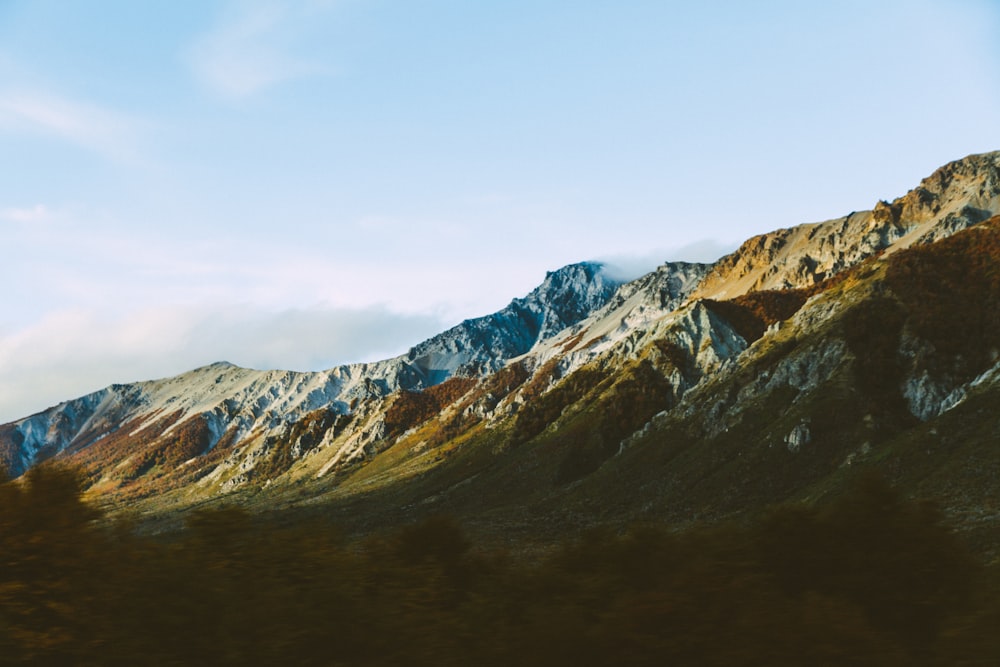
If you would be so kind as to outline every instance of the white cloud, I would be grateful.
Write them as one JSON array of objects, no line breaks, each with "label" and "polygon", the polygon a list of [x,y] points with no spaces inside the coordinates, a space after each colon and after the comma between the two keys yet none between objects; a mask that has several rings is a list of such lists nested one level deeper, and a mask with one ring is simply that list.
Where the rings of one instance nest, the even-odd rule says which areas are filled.
[{"label": "white cloud", "polygon": [[51,313],[22,329],[0,332],[0,423],[5,423],[113,384],[173,375],[214,361],[225,360],[248,367],[317,370],[348,362],[375,360],[402,353],[410,346],[444,328],[440,320],[431,315],[404,315],[379,307],[353,309],[335,308],[300,309],[275,312],[236,306],[218,307],[169,305],[148,308],[118,317],[95,309],[72,309]]},{"label": "white cloud", "polygon": [[655,269],[664,263],[677,261],[711,263],[736,249],[738,244],[723,243],[712,239],[707,239],[676,247],[658,249],[639,254],[618,254],[600,257],[596,260],[604,263],[611,274],[622,280],[632,280]]},{"label": "white cloud", "polygon": [[[48,209],[54,214],[46,224],[16,224],[0,226],[0,243],[17,248],[0,267],[0,279],[19,282],[21,288],[9,296],[5,318],[23,323],[29,312],[37,317],[54,309],[73,307],[104,310],[120,315],[152,303],[211,304],[252,303],[255,307],[274,310],[318,307],[363,309],[378,303],[396,313],[419,314],[432,313],[452,323],[495,310],[534,287],[553,266],[536,258],[512,256],[455,255],[446,262],[429,259],[426,251],[407,243],[391,249],[365,238],[363,243],[307,242],[308,235],[297,234],[279,238],[199,237],[192,234],[119,223],[93,210]],[[17,209],[22,216],[32,211]]]},{"label": "white cloud", "polygon": [[36,92],[11,92],[0,93],[0,128],[18,132],[28,131],[56,137],[120,162],[133,162],[137,156],[138,124],[134,119],[99,106],[54,95]]},{"label": "white cloud", "polygon": [[111,384],[171,375],[220,359],[252,367],[317,369],[345,362],[387,358],[466,318],[487,314],[532,289],[553,266],[532,257],[500,253],[493,257],[456,255],[447,261],[434,261],[410,241],[374,262],[372,252],[384,250],[381,245],[304,242],[305,234],[266,238],[214,237],[122,223],[93,209],[40,205],[9,208],[0,213],[25,221],[50,215],[44,224],[0,224],[0,245],[15,249],[0,266],[0,281],[19,288],[8,293],[0,320],[0,424]]},{"label": "white cloud", "polygon": [[216,92],[229,97],[245,97],[279,83],[324,71],[323,67],[313,60],[293,55],[293,46],[300,31],[316,14],[329,8],[330,4],[310,2],[298,3],[257,1],[233,3],[220,25],[200,38],[188,52],[187,58],[197,77]]},{"label": "white cloud", "polygon": [[42,222],[51,218],[54,213],[45,205],[41,204],[37,204],[29,207],[11,207],[0,209],[0,219],[17,223],[35,223]]},{"label": "white cloud", "polygon": [[188,234],[160,235],[100,219],[92,212],[54,210],[43,206],[6,210],[25,219],[53,211],[51,223],[0,226],[0,241],[17,250],[0,267],[0,280],[20,286],[10,294],[0,317],[0,424],[115,383],[173,375],[220,359],[256,368],[318,369],[352,361],[373,360],[390,357],[464,319],[489,313],[534,287],[544,276],[545,265],[524,266],[518,258],[459,258],[443,263],[429,262],[419,254],[385,259],[373,267],[370,258],[350,251],[344,255],[290,241],[192,239]]}]

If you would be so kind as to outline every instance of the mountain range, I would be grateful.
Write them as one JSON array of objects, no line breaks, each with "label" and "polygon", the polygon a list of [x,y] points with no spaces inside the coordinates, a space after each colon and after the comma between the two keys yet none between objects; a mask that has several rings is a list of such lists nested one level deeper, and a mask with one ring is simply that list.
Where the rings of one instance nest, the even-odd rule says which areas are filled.
[{"label": "mountain range", "polygon": [[778,501],[835,499],[854,477],[875,470],[910,494],[934,498],[975,543],[991,553],[1000,548],[1000,450],[1000,152],[968,156],[943,166],[903,196],[838,218],[759,234],[713,264],[669,262],[631,282],[618,281],[598,262],[574,264],[550,273],[539,287],[496,313],[464,322],[391,359],[310,373],[252,370],[220,362],[175,377],[108,387],[0,427],[0,462],[14,477],[45,461],[65,462],[79,469],[89,496],[113,512],[166,521],[209,503],[235,503],[261,512],[329,514],[349,528],[364,531],[436,513],[454,514],[485,535],[549,535],[604,521],[668,520],[677,524],[747,515]]}]

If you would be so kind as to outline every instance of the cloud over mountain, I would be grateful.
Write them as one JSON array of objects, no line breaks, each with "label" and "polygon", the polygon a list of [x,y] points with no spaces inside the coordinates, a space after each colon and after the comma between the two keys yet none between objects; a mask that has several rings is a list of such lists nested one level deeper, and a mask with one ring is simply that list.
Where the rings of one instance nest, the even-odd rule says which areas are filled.
[{"label": "cloud over mountain", "polygon": [[0,423],[52,406],[69,396],[89,391],[96,384],[110,384],[170,375],[180,368],[193,367],[224,359],[247,367],[265,369],[321,370],[342,363],[385,358],[403,352],[409,345],[442,329],[446,324],[433,314],[402,314],[384,307],[350,308],[322,307],[267,311],[237,305],[221,307],[167,305],[150,307],[111,319],[99,311],[78,309],[51,313],[27,328],[14,331],[0,329]]}]

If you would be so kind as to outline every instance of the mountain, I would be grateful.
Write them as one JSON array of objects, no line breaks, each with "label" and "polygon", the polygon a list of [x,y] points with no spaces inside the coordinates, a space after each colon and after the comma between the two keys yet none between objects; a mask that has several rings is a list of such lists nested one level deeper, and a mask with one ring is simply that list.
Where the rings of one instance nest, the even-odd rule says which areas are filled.
[{"label": "mountain", "polygon": [[781,500],[833,500],[857,476],[876,469],[910,494],[933,497],[985,551],[1000,549],[1000,513],[994,492],[1000,471],[1000,272],[1000,153],[986,153],[946,164],[903,196],[842,217],[758,235],[713,264],[668,263],[630,283],[618,284],[597,263],[576,264],[549,274],[539,288],[496,314],[463,323],[394,359],[316,373],[262,372],[219,363],[166,380],[114,386],[0,428],[0,455],[15,474],[52,457],[82,468],[90,494],[113,508],[167,517],[207,502],[234,502],[254,509],[330,516],[351,530],[366,531],[439,511],[455,515],[485,535],[539,537],[605,521],[668,520],[676,524],[750,514]]},{"label": "mountain", "polygon": [[281,432],[282,428],[320,409],[339,416],[351,412],[358,404],[382,398],[394,392],[426,388],[453,377],[473,377],[500,369],[506,360],[528,351],[533,345],[572,324],[609,299],[619,285],[598,263],[579,263],[548,274],[542,284],[525,297],[516,299],[498,313],[464,322],[420,344],[399,357],[371,364],[352,364],[317,373],[251,370],[220,362],[168,379],[109,387],[0,428],[0,462],[14,475],[47,458],[81,452],[99,441],[133,440],[133,436],[154,440],[168,438],[185,440],[164,458],[174,464],[181,453],[197,455],[212,449],[223,439],[228,447]]}]

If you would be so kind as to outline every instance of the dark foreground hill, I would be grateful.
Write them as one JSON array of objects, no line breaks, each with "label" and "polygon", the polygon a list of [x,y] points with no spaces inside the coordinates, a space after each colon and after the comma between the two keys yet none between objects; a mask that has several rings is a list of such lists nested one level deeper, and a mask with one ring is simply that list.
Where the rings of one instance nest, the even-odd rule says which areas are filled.
[{"label": "dark foreground hill", "polygon": [[943,666],[996,664],[1000,656],[1000,568],[983,566],[930,505],[905,500],[879,479],[865,478],[824,508],[777,507],[748,522],[719,522],[678,531],[651,525],[592,530],[531,556],[479,545],[450,520],[433,518],[360,541],[347,541],[325,521],[301,521],[286,526],[231,508],[194,512],[182,531],[143,538],[126,526],[93,521],[95,510],[81,502],[73,474],[44,466],[32,469],[21,484],[0,483],[0,664],[92,665],[540,665],[910,665]]}]

